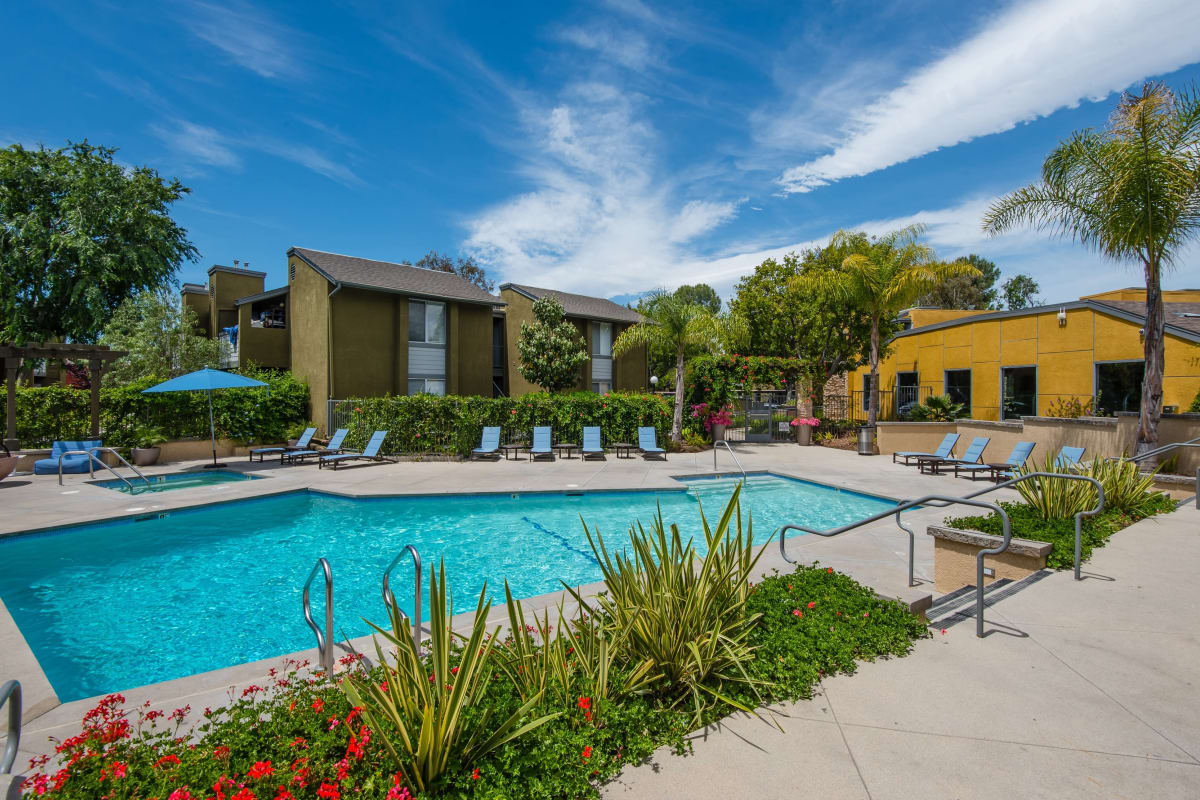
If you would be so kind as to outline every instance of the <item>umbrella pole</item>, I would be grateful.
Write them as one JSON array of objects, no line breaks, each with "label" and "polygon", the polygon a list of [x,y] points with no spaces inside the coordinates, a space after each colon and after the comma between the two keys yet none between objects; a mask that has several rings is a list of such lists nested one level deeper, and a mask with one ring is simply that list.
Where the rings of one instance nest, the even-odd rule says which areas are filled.
[{"label": "umbrella pole", "polygon": [[208,407],[210,422],[210,437],[212,446],[213,462],[211,465],[205,465],[205,468],[217,468],[225,466],[217,463],[217,459],[215,441],[215,427],[213,418],[212,397],[212,393],[209,389],[206,394],[208,399]]}]

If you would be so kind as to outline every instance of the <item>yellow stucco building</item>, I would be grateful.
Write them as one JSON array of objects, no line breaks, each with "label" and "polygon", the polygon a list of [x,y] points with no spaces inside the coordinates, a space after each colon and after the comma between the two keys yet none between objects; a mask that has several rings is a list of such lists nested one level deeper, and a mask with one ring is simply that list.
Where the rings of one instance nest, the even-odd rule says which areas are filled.
[{"label": "yellow stucco building", "polygon": [[[995,420],[1044,415],[1057,399],[1092,400],[1099,414],[1139,410],[1143,370],[1145,289],[1130,288],[1082,297],[1079,301],[1012,311],[971,311],[913,308],[900,316],[908,327],[891,341],[888,356],[880,363],[881,417],[895,419],[930,395],[946,394],[966,405],[970,418]],[[1164,291],[1165,331],[1164,409],[1186,411],[1200,388],[1200,290]],[[863,366],[850,378],[857,398],[868,388],[869,369]]]}]

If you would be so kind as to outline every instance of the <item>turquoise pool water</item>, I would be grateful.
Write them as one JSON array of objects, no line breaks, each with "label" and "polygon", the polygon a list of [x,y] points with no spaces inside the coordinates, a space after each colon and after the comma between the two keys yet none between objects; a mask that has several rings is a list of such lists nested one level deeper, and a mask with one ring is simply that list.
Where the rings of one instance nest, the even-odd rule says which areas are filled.
[{"label": "turquoise pool water", "polygon": [[129,494],[141,494],[199,487],[257,479],[259,477],[228,470],[207,470],[203,471],[146,476],[150,485],[136,477],[131,477],[129,482],[132,486],[119,479],[96,481],[95,485]]},{"label": "turquoise pool water", "polygon": [[[370,633],[364,617],[381,622],[386,618],[380,595],[381,573],[406,543],[416,545],[427,567],[443,557],[457,610],[470,610],[485,580],[502,601],[502,582],[507,577],[516,597],[529,597],[600,579],[579,519],[581,515],[611,543],[624,541],[627,527],[638,518],[649,522],[660,502],[665,519],[700,540],[699,505],[714,522],[736,483],[729,479],[685,479],[686,491],[617,492],[350,499],[306,491],[153,515],[140,521],[124,520],[0,538],[0,597],[25,636],[61,700],[69,701],[314,647],[314,639],[301,614],[301,586],[317,557],[328,557],[334,573],[335,636],[339,639]],[[876,513],[895,504],[879,498],[778,476],[754,475],[743,494],[743,513],[752,513],[757,542],[765,542],[777,528],[791,521],[828,529]],[[392,587],[398,600],[411,612],[411,567],[397,571]],[[315,593],[314,616],[323,618],[323,591]]]}]

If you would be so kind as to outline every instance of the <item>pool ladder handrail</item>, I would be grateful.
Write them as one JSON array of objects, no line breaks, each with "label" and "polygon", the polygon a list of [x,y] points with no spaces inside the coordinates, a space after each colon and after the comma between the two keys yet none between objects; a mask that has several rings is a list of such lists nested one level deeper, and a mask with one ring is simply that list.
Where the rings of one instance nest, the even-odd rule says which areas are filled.
[{"label": "pool ladder handrail", "polygon": [[3,756],[0,760],[0,774],[11,774],[16,760],[21,733],[22,715],[22,695],[19,680],[9,680],[0,686],[0,707],[8,704],[8,720],[6,744]]},{"label": "pool ladder handrail", "polygon": [[416,548],[411,544],[407,544],[384,571],[382,585],[382,598],[391,615],[397,615],[401,618],[408,618],[404,611],[396,604],[394,595],[389,586],[390,573],[404,558],[407,554],[411,554],[414,568],[415,579],[414,600],[414,615],[410,620],[414,643],[419,650],[421,642],[422,602],[422,568],[420,556]]},{"label": "pool ladder handrail", "polygon": [[[331,568],[327,559],[322,557],[317,560],[304,583],[302,597],[303,612],[305,620],[316,636],[320,663],[327,676],[331,676],[333,671],[332,633],[333,629],[333,616],[332,595],[333,581]],[[310,587],[319,571],[323,571],[325,588],[325,630],[323,634],[313,617],[310,601]]]},{"label": "pool ladder handrail", "polygon": [[738,468],[742,473],[744,481],[748,481],[748,476],[745,469],[737,458],[731,446],[727,440],[722,439],[715,442],[713,447],[714,461],[714,471],[717,471],[717,445],[724,444],[729,453],[735,462]]},{"label": "pool ladder handrail", "polygon": [[[91,454],[97,451],[105,452],[109,452],[125,466],[129,468],[134,474],[144,482],[147,488],[151,488],[152,484],[146,476],[131,463],[124,458],[115,448],[98,446],[90,449],[89,452]],[[102,460],[94,456],[95,460],[107,467]],[[89,469],[91,469],[91,461],[89,461]],[[92,475],[94,478],[94,471]]]},{"label": "pool ladder handrail", "polygon": [[909,586],[913,585],[914,535],[912,529],[900,523],[899,514],[903,511],[928,504],[934,507],[947,507],[954,504],[961,504],[990,510],[1000,517],[1002,525],[1002,543],[996,547],[983,549],[977,552],[976,579],[976,636],[982,638],[984,634],[984,556],[1000,554],[1008,549],[1012,537],[1010,520],[1006,512],[999,505],[972,499],[983,494],[1013,485],[1021,481],[1036,477],[1055,477],[1084,480],[1095,484],[1099,493],[1099,502],[1097,508],[1076,514],[1076,566],[1078,575],[1081,517],[1094,515],[1102,510],[1104,502],[1103,487],[1093,478],[1055,473],[1036,472],[1025,475],[965,496],[956,496],[933,494],[919,498],[900,501],[896,507],[834,529],[822,530],[798,524],[788,524],[779,529],[779,551],[784,560],[793,564],[797,562],[789,557],[786,551],[786,531],[795,530],[830,538],[895,514],[899,526],[909,534],[910,543],[909,556]]},{"label": "pool ladder handrail", "polygon": [[110,452],[123,464],[128,467],[150,488],[151,484],[147,477],[122,457],[116,449],[109,447],[95,447],[88,450],[72,450],[61,453],[58,459],[58,484],[63,486],[63,459],[69,455],[84,455],[88,456],[89,477],[94,480],[95,476],[94,468],[96,463],[107,469],[133,491],[136,489],[126,477],[117,472],[96,455],[96,451]]}]

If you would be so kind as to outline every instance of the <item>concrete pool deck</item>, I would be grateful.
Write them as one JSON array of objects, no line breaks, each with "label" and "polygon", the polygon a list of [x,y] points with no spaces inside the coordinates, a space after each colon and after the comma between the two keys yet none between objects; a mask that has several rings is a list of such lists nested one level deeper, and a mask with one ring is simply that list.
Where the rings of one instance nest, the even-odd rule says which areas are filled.
[{"label": "concrete pool deck", "polygon": [[[731,718],[719,729],[698,734],[695,758],[658,757],[657,765],[631,768],[605,790],[608,797],[672,797],[716,790],[728,796],[794,797],[801,786],[821,797],[986,797],[1022,791],[1036,797],[1053,787],[1053,796],[1194,797],[1200,781],[1200,647],[1188,576],[1200,567],[1200,511],[1185,509],[1123,531],[1084,568],[1090,578],[1078,584],[1059,572],[988,610],[989,637],[976,640],[973,624],[957,625],[918,646],[907,659],[864,665],[857,676],[828,679],[815,699],[782,709],[785,734],[756,722]],[[67,476],[61,488],[55,476],[19,476],[0,482],[1,534],[312,488],[357,496],[382,495],[680,488],[672,476],[714,474],[712,453],[672,454],[665,463],[613,457],[604,462],[404,462],[333,471],[226,460],[230,467],[268,478],[133,497],[88,484],[88,476]],[[792,557],[834,566],[886,595],[911,600],[931,592],[933,543],[923,529],[947,516],[944,509],[920,509],[905,515],[917,530],[916,573],[923,586],[906,588],[907,537],[888,519],[833,539],[803,536],[788,542]],[[735,446],[746,470],[774,472],[897,499],[938,492],[961,495],[973,489],[970,481],[920,475],[883,457],[864,458],[844,451],[781,444]],[[46,737],[72,735],[91,700],[57,705],[22,674],[30,669],[11,642],[14,627],[0,608],[0,679],[17,676],[27,688],[25,726],[18,765],[50,748]],[[157,708],[217,706],[282,663],[282,656],[122,692],[132,707],[148,699]],[[764,571],[787,566],[772,545],[760,563]],[[533,609],[557,603],[559,592],[525,601]],[[726,452],[719,453],[720,472],[738,471]],[[167,473],[201,466],[193,461],[153,470]],[[299,655],[315,662],[315,649]],[[992,497],[1014,497],[1007,489]]]}]

